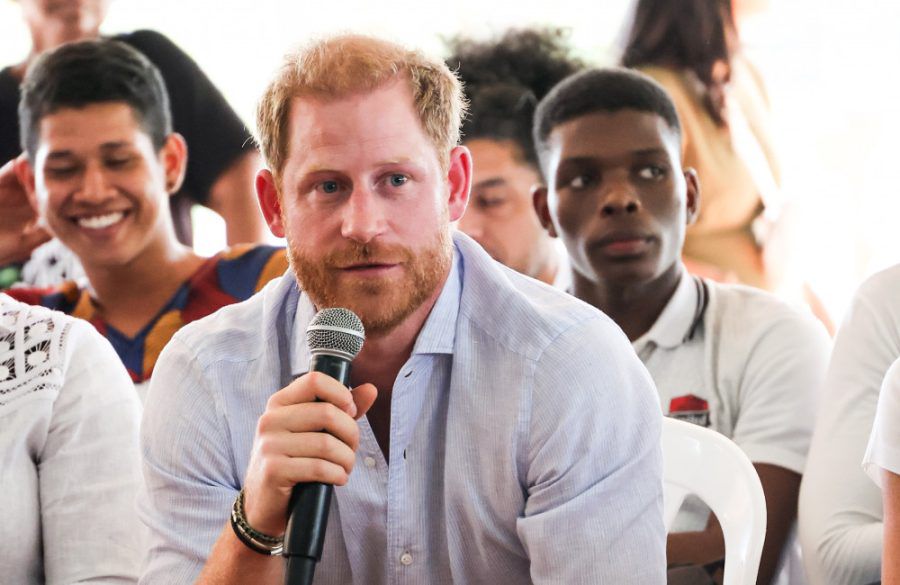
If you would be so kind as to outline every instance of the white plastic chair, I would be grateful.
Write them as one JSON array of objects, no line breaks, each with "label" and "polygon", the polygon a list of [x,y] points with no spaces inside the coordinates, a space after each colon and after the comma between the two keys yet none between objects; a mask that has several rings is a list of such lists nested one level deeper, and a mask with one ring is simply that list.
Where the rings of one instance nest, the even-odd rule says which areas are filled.
[{"label": "white plastic chair", "polygon": [[755,585],[766,531],[766,507],[761,483],[751,462],[735,443],[717,432],[689,423],[666,417],[662,429],[662,446],[664,465],[664,517],[666,529],[669,530],[686,496],[692,493],[700,498],[718,518],[724,535],[725,551],[724,585]]}]

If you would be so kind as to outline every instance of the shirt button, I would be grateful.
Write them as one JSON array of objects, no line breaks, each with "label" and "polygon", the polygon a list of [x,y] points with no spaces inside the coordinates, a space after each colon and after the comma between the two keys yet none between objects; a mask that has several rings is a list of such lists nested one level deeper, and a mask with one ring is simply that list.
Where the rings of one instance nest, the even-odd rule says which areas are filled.
[{"label": "shirt button", "polygon": [[408,566],[412,564],[413,560],[413,559],[412,555],[408,552],[404,552],[400,557],[400,561],[402,565]]},{"label": "shirt button", "polygon": [[371,469],[375,467],[376,463],[375,459],[372,457],[368,456],[364,458],[364,463],[366,467]]}]

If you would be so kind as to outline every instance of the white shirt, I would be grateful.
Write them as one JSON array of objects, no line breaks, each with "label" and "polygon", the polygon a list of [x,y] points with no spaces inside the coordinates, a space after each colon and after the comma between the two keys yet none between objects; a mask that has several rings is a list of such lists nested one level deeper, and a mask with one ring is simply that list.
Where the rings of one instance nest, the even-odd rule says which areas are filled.
[{"label": "white shirt", "polygon": [[[662,519],[661,417],[650,378],[619,328],[599,311],[553,288],[499,265],[466,235],[456,233],[454,267],[391,391],[390,465],[384,458],[365,416],[360,421],[360,444],[349,482],[334,491],[322,559],[315,574],[315,583],[355,584],[536,583],[651,585],[665,582],[665,530]],[[143,520],[151,527],[153,543],[141,584],[193,584],[229,516],[230,508],[244,480],[258,420],[270,396],[308,368],[309,352],[302,336],[316,309],[289,273],[246,302],[230,306],[182,328],[164,350],[152,378],[142,427],[145,487],[139,502]]]},{"label": "white shirt", "polygon": [[24,305],[0,293],[0,495],[0,581],[12,584],[135,583],[139,572],[140,555],[134,499],[140,479],[138,444],[139,404],[129,377],[110,344],[88,323],[43,308]]},{"label": "white shirt", "polygon": [[863,462],[864,469],[872,479],[879,487],[883,487],[881,469],[900,475],[900,379],[900,359],[897,359],[889,369],[884,379],[879,397],[877,409],[871,435]]},{"label": "white shirt", "polygon": [[880,580],[883,519],[881,492],[860,467],[872,427],[881,385],[888,368],[900,355],[900,264],[874,275],[861,285],[835,339],[833,352],[826,377],[821,404],[799,500],[799,532],[809,579],[813,585],[857,585]]},{"label": "white shirt", "polygon": [[[718,431],[733,440],[753,462],[774,465],[802,474],[811,435],[817,399],[829,355],[830,341],[825,330],[812,316],[796,310],[769,293],[743,286],[721,284],[696,278],[684,271],[676,291],[650,330],[632,344],[650,372],[657,386],[664,414]],[[674,531],[701,530],[707,525],[708,509],[691,497],[676,520]],[[782,577],[802,570],[797,559],[788,562]],[[785,547],[796,559],[793,542]]]},{"label": "white shirt", "polygon": [[73,280],[81,281],[87,278],[77,256],[57,239],[53,239],[33,250],[29,259],[23,266],[20,286],[24,286],[44,288],[58,285],[64,282]]}]

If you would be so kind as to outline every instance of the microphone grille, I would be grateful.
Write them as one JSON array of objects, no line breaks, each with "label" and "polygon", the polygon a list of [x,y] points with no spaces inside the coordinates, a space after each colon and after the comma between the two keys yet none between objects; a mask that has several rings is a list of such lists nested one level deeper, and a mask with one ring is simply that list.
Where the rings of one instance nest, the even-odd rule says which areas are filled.
[{"label": "microphone grille", "polygon": [[358,316],[350,310],[343,308],[327,308],[319,311],[313,319],[307,329],[307,340],[309,348],[312,354],[322,353],[336,355],[353,360],[362,348],[365,337],[364,327]]}]

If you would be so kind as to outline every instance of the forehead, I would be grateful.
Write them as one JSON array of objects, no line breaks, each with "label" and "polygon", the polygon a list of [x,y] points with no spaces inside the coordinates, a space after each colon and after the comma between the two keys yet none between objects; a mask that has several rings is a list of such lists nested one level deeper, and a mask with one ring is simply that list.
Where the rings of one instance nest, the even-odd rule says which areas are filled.
[{"label": "forehead", "polygon": [[643,151],[658,150],[664,151],[673,162],[679,162],[681,147],[679,134],[670,127],[662,117],[654,113],[628,109],[611,112],[596,112],[575,118],[557,126],[551,133],[548,139],[548,146],[556,162],[571,158],[615,158]]},{"label": "forehead", "polygon": [[487,138],[477,138],[465,141],[465,146],[471,151],[476,173],[479,167],[497,169],[501,168],[506,169],[531,168],[530,164],[525,161],[519,146],[511,140],[498,140]]},{"label": "forehead", "polygon": [[289,121],[287,170],[292,167],[296,170],[307,170],[311,167],[334,168],[361,162],[419,160],[430,157],[437,160],[437,152],[425,132],[416,110],[409,81],[398,79],[371,91],[338,98],[297,97],[292,100]]},{"label": "forehead", "polygon": [[80,108],[68,107],[61,108],[42,117],[39,124],[40,146],[52,148],[68,148],[75,145],[88,146],[112,141],[123,142],[136,142],[144,139],[151,140],[140,124],[134,111],[129,105],[121,102],[91,104]]}]

